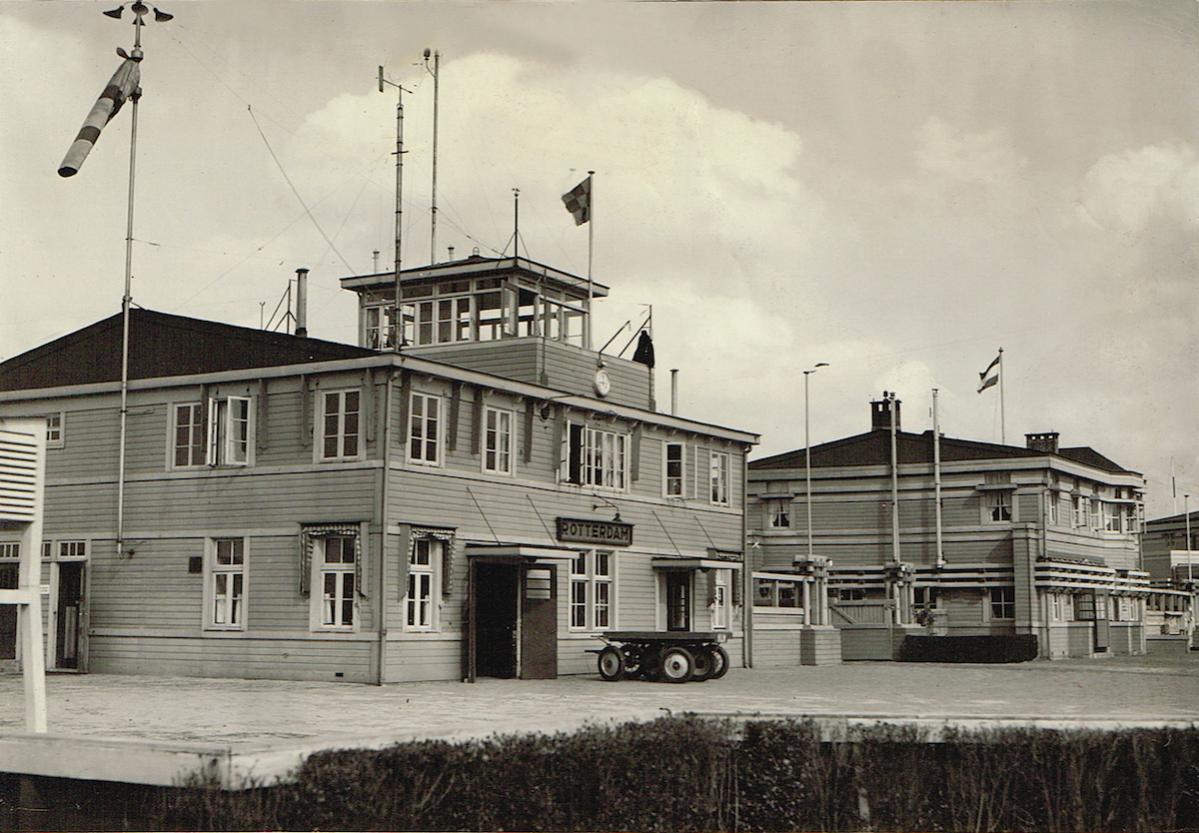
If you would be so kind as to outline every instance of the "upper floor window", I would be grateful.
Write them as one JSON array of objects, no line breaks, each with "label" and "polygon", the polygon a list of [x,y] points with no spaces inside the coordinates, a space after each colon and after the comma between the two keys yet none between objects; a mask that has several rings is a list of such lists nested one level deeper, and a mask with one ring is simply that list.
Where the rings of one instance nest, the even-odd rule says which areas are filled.
[{"label": "upper floor window", "polygon": [[1072,499],[1072,517],[1074,527],[1083,527],[1087,526],[1087,500],[1080,495],[1074,495]]},{"label": "upper floor window", "polygon": [[664,497],[685,497],[685,443],[669,442],[664,445]]},{"label": "upper floor window", "polygon": [[1060,502],[1058,493],[1055,491],[1049,491],[1046,496],[1048,505],[1049,523],[1055,525],[1059,525],[1059,508]]},{"label": "upper floor window", "polygon": [[1092,529],[1099,530],[1103,528],[1103,524],[1101,508],[1102,504],[1098,498],[1091,498],[1089,502],[1090,508],[1089,524]]},{"label": "upper floor window", "polygon": [[63,413],[59,413],[51,414],[46,417],[47,422],[46,445],[47,448],[64,448],[65,440],[64,427],[65,417]]},{"label": "upper floor window", "polygon": [[802,581],[776,578],[767,578],[754,576],[754,607],[777,608],[785,612],[791,611],[798,612],[802,609]]},{"label": "upper floor window", "polygon": [[1136,504],[1127,504],[1123,506],[1123,531],[1126,533],[1136,533],[1138,530],[1138,517]]},{"label": "upper floor window", "polygon": [[1105,503],[1103,507],[1104,527],[1106,531],[1113,532],[1121,532],[1120,508],[1119,504]]},{"label": "upper floor window", "polygon": [[245,538],[212,538],[207,549],[205,586],[206,606],[207,611],[204,624],[206,628],[240,630],[245,628],[246,568]]},{"label": "upper floor window", "polygon": [[88,541],[85,539],[75,539],[73,540],[62,540],[58,541],[58,557],[60,560],[73,559],[83,559],[88,557]]},{"label": "upper floor window", "polygon": [[394,306],[385,307],[376,306],[364,308],[364,346],[371,349],[382,350],[394,348],[394,327],[393,321],[394,315]]},{"label": "upper floor window", "polygon": [[709,455],[710,465],[710,503],[720,505],[729,505],[729,454],[722,452],[711,451]]},{"label": "upper floor window", "polygon": [[1005,490],[989,492],[987,496],[987,508],[986,519],[991,522],[1003,522],[1011,520],[1011,494]]},{"label": "upper floor window", "polygon": [[0,560],[15,560],[19,558],[20,554],[20,542],[5,541],[0,543]]},{"label": "upper floor window", "polygon": [[409,461],[432,465],[441,465],[441,399],[437,396],[413,392],[411,396],[410,409],[409,444]]},{"label": "upper floor window", "polygon": [[571,423],[569,427],[567,460],[568,482],[583,485],[619,490],[625,490],[628,477],[628,435]]},{"label": "upper floor window", "polygon": [[505,474],[513,474],[512,435],[513,411],[485,407],[485,420],[483,467],[486,472]]},{"label": "upper floor window", "polygon": [[990,589],[990,607],[992,619],[1015,619],[1015,594],[1014,587],[996,587]]},{"label": "upper floor window", "polygon": [[211,466],[248,465],[251,443],[251,423],[250,398],[239,396],[210,399],[208,405],[208,441],[207,464]]},{"label": "upper floor window", "polygon": [[786,528],[790,528],[791,524],[790,515],[791,507],[791,503],[790,499],[782,498],[765,499],[766,512],[770,528],[779,529]]},{"label": "upper floor window", "polygon": [[320,423],[321,427],[321,441],[320,452],[322,460],[356,459],[361,451],[360,435],[360,391],[356,390],[327,391],[321,396],[322,411]]},{"label": "upper floor window", "polygon": [[173,425],[172,434],[173,440],[172,467],[177,468],[197,467],[206,464],[206,443],[203,424],[203,406],[201,402],[175,404],[172,410]]}]

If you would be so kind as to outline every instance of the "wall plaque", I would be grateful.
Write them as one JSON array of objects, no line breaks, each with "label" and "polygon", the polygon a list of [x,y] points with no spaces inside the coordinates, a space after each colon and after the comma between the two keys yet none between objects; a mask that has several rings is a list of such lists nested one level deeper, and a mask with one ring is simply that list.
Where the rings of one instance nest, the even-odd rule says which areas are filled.
[{"label": "wall plaque", "polygon": [[617,521],[610,521],[557,517],[557,537],[559,541],[610,546],[630,546],[633,541],[633,525]]}]

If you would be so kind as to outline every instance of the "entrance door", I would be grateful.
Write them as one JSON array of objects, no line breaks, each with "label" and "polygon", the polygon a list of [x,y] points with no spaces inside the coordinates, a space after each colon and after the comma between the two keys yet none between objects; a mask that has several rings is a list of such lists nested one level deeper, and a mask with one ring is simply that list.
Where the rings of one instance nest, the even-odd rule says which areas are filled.
[{"label": "entrance door", "polygon": [[1108,651],[1110,643],[1110,630],[1108,610],[1109,597],[1105,594],[1096,594],[1094,598],[1095,619],[1094,626],[1094,650],[1099,653]]},{"label": "entrance door", "polygon": [[672,571],[666,573],[667,631],[691,631],[691,583],[692,573],[685,571]]},{"label": "entrance door", "polygon": [[58,585],[56,647],[56,667],[74,669],[79,668],[80,628],[83,610],[84,573],[85,565],[81,562],[59,562],[58,567]]},{"label": "entrance door", "polygon": [[520,674],[521,679],[553,679],[557,677],[557,629],[556,566],[539,564],[525,566],[522,599]]},{"label": "entrance door", "polygon": [[[8,660],[15,659],[16,653],[16,637],[17,605],[0,604],[0,660]],[[0,589],[16,589],[18,581],[18,564],[0,564]]]},{"label": "entrance door", "polygon": [[475,595],[476,639],[475,646],[476,672],[478,676],[513,678],[517,672],[517,624],[520,605],[520,566],[515,564],[475,563]]}]

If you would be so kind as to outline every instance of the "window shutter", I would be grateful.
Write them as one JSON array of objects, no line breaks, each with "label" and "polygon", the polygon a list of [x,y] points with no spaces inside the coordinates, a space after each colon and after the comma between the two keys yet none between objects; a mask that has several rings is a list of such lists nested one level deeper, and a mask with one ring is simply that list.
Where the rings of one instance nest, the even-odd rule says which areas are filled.
[{"label": "window shutter", "polygon": [[310,591],[310,579],[312,556],[312,540],[301,526],[299,534],[299,545],[298,549],[299,559],[299,591],[301,596],[308,596]]},{"label": "window shutter", "polygon": [[474,399],[472,405],[471,430],[471,453],[476,456],[481,454],[482,423],[484,414],[483,408],[484,404],[484,389],[477,386],[474,390]]},{"label": "window shutter", "polygon": [[301,427],[301,445],[309,448],[313,440],[313,404],[309,388],[309,378],[306,374],[299,377],[300,393]]},{"label": "window shutter", "polygon": [[255,404],[256,408],[254,432],[255,436],[254,440],[257,450],[263,451],[268,448],[267,434],[268,416],[268,381],[264,378],[258,381],[258,389]]},{"label": "window shutter", "polygon": [[408,446],[408,439],[410,431],[409,418],[411,394],[411,376],[410,372],[404,372],[401,380],[400,391],[400,405],[398,435],[398,445],[407,452]]},{"label": "window shutter", "polygon": [[441,594],[443,598],[450,598],[453,588],[454,541],[451,535],[449,540],[443,542],[441,573]]},{"label": "window shutter", "polygon": [[[733,606],[741,606],[742,602],[743,584],[744,576],[737,571],[731,571],[732,581],[730,582],[732,586],[732,602]],[[746,570],[748,566],[743,563],[742,569]]]},{"label": "window shutter", "polygon": [[640,473],[641,442],[642,438],[642,425],[639,423],[634,426],[631,439],[630,466],[630,478],[632,482],[638,481]]},{"label": "window shutter", "polygon": [[460,411],[462,383],[456,381],[451,384],[451,392],[448,416],[448,423],[446,427],[447,451],[457,451],[459,415]]},{"label": "window shutter", "polygon": [[398,561],[397,576],[398,598],[401,602],[407,597],[408,577],[413,540],[412,527],[406,524],[401,524],[398,539]]},{"label": "window shutter", "polygon": [[364,368],[362,375],[362,400],[360,404],[361,419],[363,423],[365,441],[372,444],[375,439],[375,393],[373,381],[373,370]]},{"label": "window shutter", "polygon": [[207,442],[206,463],[210,466],[217,466],[218,456],[218,450],[217,446],[219,409],[218,400],[210,397],[207,401]]},{"label": "window shutter", "polygon": [[368,582],[369,578],[369,565],[368,560],[370,556],[369,523],[364,521],[359,523],[357,535],[355,539],[355,580],[358,597],[369,598]]},{"label": "window shutter", "polygon": [[552,447],[556,456],[554,468],[558,471],[560,481],[566,481],[566,460],[565,437],[567,433],[564,429],[564,410],[554,405],[552,418],[553,422]]},{"label": "window shutter", "polygon": [[531,398],[526,398],[525,402],[523,432],[523,446],[521,454],[522,463],[528,464],[531,460],[532,456],[534,416],[537,406],[537,401]]},{"label": "window shutter", "polygon": [[707,606],[714,606],[716,602],[716,595],[717,569],[710,569],[706,571],[707,585]]}]

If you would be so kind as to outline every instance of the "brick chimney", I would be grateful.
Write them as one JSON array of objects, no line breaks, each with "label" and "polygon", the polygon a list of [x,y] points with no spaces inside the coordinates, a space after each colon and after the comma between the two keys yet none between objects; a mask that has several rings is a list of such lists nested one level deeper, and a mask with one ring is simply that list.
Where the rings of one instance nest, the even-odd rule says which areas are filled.
[{"label": "brick chimney", "polygon": [[1042,432],[1038,433],[1028,433],[1025,435],[1026,439],[1026,448],[1033,450],[1049,453],[1057,453],[1059,448],[1059,432]]},{"label": "brick chimney", "polygon": [[901,401],[897,399],[893,400],[888,398],[888,393],[884,390],[882,399],[871,401],[871,430],[884,430],[889,431],[891,425],[890,408],[893,403],[895,409],[896,431],[901,430]]}]

